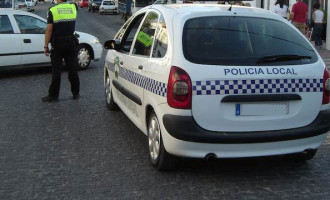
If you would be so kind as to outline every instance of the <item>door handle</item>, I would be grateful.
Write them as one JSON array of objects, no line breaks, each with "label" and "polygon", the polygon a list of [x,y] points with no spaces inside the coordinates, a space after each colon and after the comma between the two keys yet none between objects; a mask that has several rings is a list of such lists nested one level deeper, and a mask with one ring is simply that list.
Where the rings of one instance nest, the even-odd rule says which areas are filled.
[{"label": "door handle", "polygon": [[140,64],[138,67],[139,70],[142,70],[143,68],[142,64],[141,66]]},{"label": "door handle", "polygon": [[123,61],[120,61],[120,65],[123,65]]},{"label": "door handle", "polygon": [[24,39],[24,41],[23,39],[24,43],[31,43],[31,40],[29,39]]}]

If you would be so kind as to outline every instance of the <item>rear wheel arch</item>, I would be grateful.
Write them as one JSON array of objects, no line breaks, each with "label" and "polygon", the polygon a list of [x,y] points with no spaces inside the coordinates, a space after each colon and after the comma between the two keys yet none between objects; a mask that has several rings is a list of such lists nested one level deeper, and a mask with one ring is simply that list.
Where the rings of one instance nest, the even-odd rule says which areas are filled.
[{"label": "rear wheel arch", "polygon": [[152,112],[153,110],[154,112],[154,108],[150,105],[147,105],[146,108],[145,121],[145,125],[146,131],[148,131],[147,128],[148,130],[148,125],[150,116]]}]

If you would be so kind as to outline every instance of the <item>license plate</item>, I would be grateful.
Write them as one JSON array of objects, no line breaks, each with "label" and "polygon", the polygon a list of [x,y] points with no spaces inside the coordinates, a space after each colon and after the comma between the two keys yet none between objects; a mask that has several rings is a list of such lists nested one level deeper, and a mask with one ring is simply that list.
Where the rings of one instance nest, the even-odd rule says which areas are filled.
[{"label": "license plate", "polygon": [[235,112],[236,116],[270,116],[287,115],[289,112],[289,104],[286,102],[282,102],[280,103],[248,103],[236,104],[235,108]]}]

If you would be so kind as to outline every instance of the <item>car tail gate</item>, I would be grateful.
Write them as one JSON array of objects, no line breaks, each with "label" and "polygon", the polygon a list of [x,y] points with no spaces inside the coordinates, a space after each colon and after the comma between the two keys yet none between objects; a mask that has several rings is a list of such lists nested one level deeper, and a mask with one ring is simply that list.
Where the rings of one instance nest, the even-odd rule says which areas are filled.
[{"label": "car tail gate", "polygon": [[197,76],[192,76],[192,114],[196,122],[205,129],[213,131],[258,131],[287,129],[305,126],[311,123],[319,113],[323,97],[323,82],[324,68],[317,64],[302,66],[248,67],[199,66],[203,69]]}]

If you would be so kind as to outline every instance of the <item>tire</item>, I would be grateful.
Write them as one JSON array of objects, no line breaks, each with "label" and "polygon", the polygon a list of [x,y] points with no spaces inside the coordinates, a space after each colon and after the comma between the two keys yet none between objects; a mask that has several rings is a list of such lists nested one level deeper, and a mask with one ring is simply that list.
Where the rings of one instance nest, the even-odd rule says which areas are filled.
[{"label": "tire", "polygon": [[168,153],[164,147],[162,137],[161,131],[158,119],[153,110],[149,117],[148,124],[148,144],[149,156],[152,166],[158,170],[161,171],[173,170],[177,167],[178,159],[178,158]]},{"label": "tire", "polygon": [[115,102],[114,101],[112,93],[111,82],[110,75],[108,74],[106,78],[105,87],[105,96],[107,109],[111,111],[115,111],[119,110],[119,108]]},{"label": "tire", "polygon": [[88,8],[88,12],[91,12],[91,10],[92,9]]},{"label": "tire", "polygon": [[78,45],[77,52],[77,57],[78,69],[80,70],[84,70],[88,68],[91,60],[91,50],[85,45]]},{"label": "tire", "polygon": [[318,149],[310,149],[303,152],[299,153],[298,153],[287,155],[287,158],[292,161],[301,162],[305,162],[309,160],[313,159],[316,154]]}]

